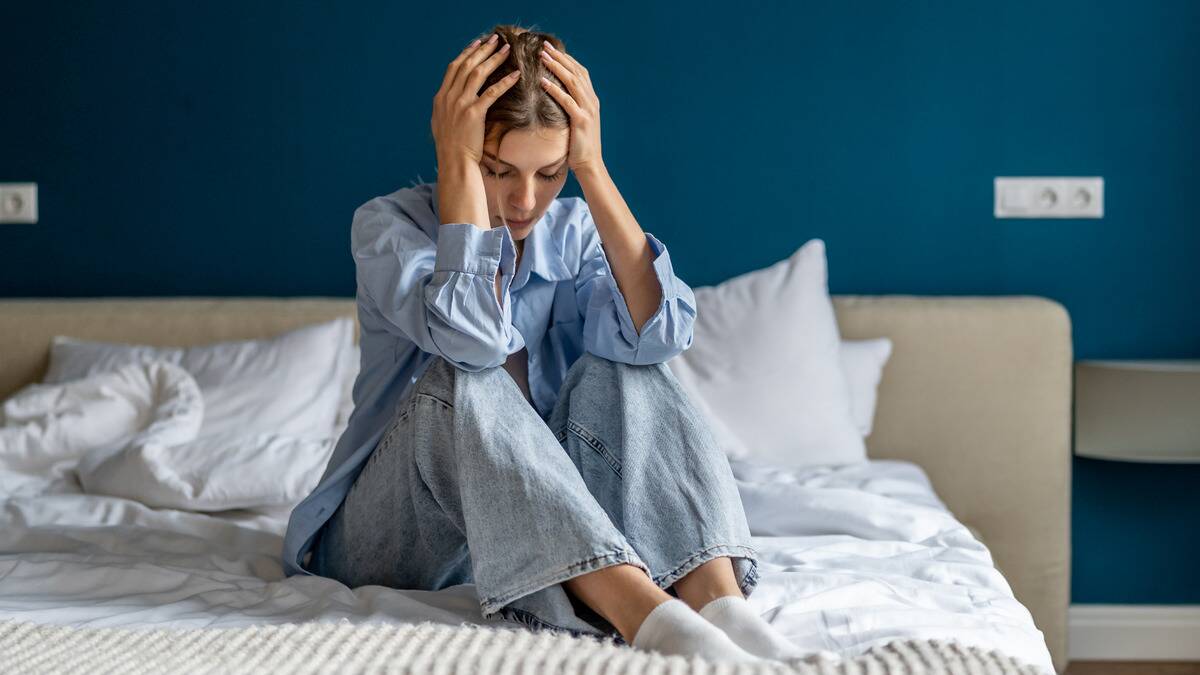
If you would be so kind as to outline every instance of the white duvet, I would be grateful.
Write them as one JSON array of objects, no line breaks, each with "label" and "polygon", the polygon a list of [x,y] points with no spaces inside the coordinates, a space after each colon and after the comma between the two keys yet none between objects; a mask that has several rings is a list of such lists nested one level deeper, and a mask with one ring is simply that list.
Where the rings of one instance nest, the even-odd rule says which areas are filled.
[{"label": "white duvet", "polygon": [[231,432],[200,435],[205,405],[200,387],[186,369],[163,360],[137,363],[58,384],[34,384],[21,389],[0,406],[0,494],[10,496],[79,492],[128,498],[155,507],[209,511],[293,504],[315,487],[333,448],[333,437],[312,438],[277,434],[238,434]]},{"label": "white duvet", "polygon": [[[368,586],[352,590],[326,577],[282,577],[280,552],[289,509],[316,483],[330,452],[326,441],[275,438],[209,440],[189,438],[198,397],[180,368],[161,363],[22,393],[6,402],[0,422],[0,617],[77,626],[221,626],[349,619],[354,622],[483,621],[472,585],[460,585],[432,593]],[[1053,673],[1044,638],[994,565],[989,551],[944,507],[919,465],[896,460],[870,460],[863,464],[785,470],[739,461],[732,463],[761,559],[761,579],[749,602],[794,642],[806,649],[852,656],[896,638],[946,638],[1000,651]],[[231,498],[250,500],[282,490],[306,490],[254,508],[200,512],[185,499],[213,506]],[[274,484],[283,475],[290,489]]]}]

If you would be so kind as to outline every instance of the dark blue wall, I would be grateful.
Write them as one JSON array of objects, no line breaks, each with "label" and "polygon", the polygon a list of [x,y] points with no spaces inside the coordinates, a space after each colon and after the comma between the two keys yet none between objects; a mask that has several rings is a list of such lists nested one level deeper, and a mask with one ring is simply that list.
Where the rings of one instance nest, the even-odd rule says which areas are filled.
[{"label": "dark blue wall", "polygon": [[[696,287],[773,263],[813,236],[826,239],[834,293],[1041,294],[1063,302],[1072,315],[1077,358],[1200,357],[1200,230],[1196,200],[1200,187],[1200,2],[830,2],[772,6],[522,3],[520,12],[501,11],[499,2],[450,3],[6,2],[0,50],[0,180],[39,182],[41,222],[34,226],[0,226],[0,296],[191,295],[354,295],[347,227],[357,204],[417,180],[436,180],[429,107],[447,63],[471,36],[497,22],[519,22],[556,33],[589,69],[603,104],[604,158],[640,223],[671,246],[678,273]],[[1074,461],[1074,602],[1200,603],[1198,467]],[[1100,175],[1106,179],[1106,217],[1101,220],[994,220],[991,179],[998,175]],[[562,196],[581,194],[573,178]]]}]

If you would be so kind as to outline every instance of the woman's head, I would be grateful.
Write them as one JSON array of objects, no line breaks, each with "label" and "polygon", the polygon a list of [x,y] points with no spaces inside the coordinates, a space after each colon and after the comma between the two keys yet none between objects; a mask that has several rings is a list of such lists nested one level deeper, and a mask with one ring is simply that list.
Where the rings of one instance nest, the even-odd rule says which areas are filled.
[{"label": "woman's head", "polygon": [[[543,41],[549,41],[557,50],[566,51],[562,41],[552,35],[512,25],[496,25],[483,39],[494,32],[501,38],[497,46],[510,45],[509,55],[486,79],[480,87],[481,92],[516,69],[522,73],[519,79],[492,104],[486,113],[484,151],[481,167],[492,227],[509,224],[514,240],[522,240],[529,234],[564,186],[568,168],[566,160],[569,140],[569,116],[559,103],[540,85],[543,75],[562,87],[562,82],[543,64],[539,55]],[[531,219],[526,226],[510,222]]]}]

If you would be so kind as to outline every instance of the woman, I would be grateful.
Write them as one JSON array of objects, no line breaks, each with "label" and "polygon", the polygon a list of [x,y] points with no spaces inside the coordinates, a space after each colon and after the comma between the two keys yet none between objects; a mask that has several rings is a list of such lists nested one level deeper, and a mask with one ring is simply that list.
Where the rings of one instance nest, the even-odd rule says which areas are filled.
[{"label": "woman", "polygon": [[[801,656],[744,599],[757,582],[757,560],[732,473],[707,427],[663,362],[690,346],[696,305],[691,289],[673,273],[665,245],[639,227],[605,169],[600,144],[599,103],[586,70],[550,35],[501,24],[489,38],[474,41],[451,62],[432,104],[439,181],[376,198],[355,211],[351,244],[356,261],[362,366],[354,388],[355,410],[318,486],[292,513],[283,549],[285,572],[325,575],[353,587],[368,584],[429,591],[467,582],[476,585],[484,618],[500,616],[535,627],[612,636],[639,648],[732,661]],[[557,199],[568,169],[574,171],[587,199]]]}]

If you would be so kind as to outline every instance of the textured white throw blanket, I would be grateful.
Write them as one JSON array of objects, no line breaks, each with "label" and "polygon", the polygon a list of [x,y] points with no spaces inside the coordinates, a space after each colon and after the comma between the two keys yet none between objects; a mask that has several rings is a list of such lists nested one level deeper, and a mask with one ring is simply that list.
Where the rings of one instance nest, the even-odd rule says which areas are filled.
[{"label": "textured white throw blanket", "polygon": [[426,622],[415,624],[353,624],[344,619],[338,622],[268,625],[228,629],[174,629],[78,628],[13,621],[0,621],[0,672],[11,673],[298,673],[334,672],[341,673],[621,673],[655,675],[660,673],[737,674],[870,675],[995,674],[1052,675],[1036,667],[1019,663],[1002,653],[948,640],[905,639],[874,646],[854,658],[826,659],[814,655],[787,663],[728,664],[645,652],[596,638],[467,624],[451,626]]}]

